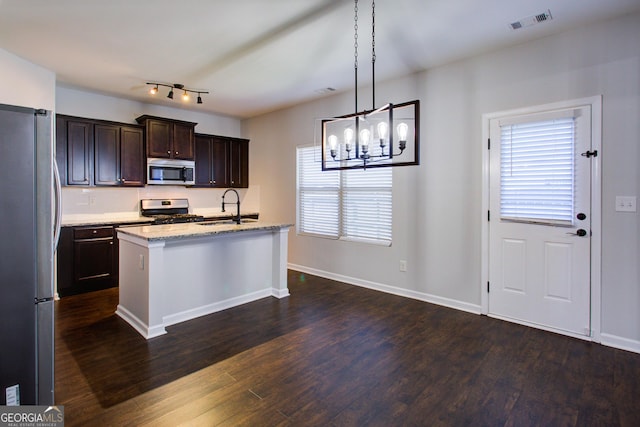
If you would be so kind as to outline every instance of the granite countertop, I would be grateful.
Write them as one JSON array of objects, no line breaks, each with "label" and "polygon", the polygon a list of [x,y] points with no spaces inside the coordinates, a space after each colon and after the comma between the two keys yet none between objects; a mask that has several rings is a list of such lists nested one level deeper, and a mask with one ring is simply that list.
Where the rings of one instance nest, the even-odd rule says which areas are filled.
[{"label": "granite countertop", "polygon": [[103,214],[89,214],[67,215],[63,215],[61,223],[61,226],[77,226],[100,225],[111,225],[123,223],[149,223],[153,221],[153,219],[148,217],[144,217],[137,214],[107,213]]},{"label": "granite countertop", "polygon": [[176,240],[186,238],[202,237],[247,231],[272,230],[291,227],[294,224],[284,223],[276,223],[253,220],[245,220],[240,224],[228,221],[210,221],[191,223],[152,225],[130,226],[117,229],[119,239],[121,234],[128,236],[132,236],[138,238],[148,241],[157,241]]},{"label": "granite countertop", "polygon": [[[63,215],[61,223],[61,226],[65,226],[112,225],[125,223],[130,224],[141,223],[139,224],[150,223],[154,220],[148,217],[141,216],[137,213],[130,213],[114,212],[116,213],[92,214],[81,214]],[[194,211],[193,214],[201,215],[208,219],[218,219],[231,218],[234,214],[230,212],[224,212],[203,209]],[[260,214],[257,212],[241,212],[241,216],[257,217]]]}]

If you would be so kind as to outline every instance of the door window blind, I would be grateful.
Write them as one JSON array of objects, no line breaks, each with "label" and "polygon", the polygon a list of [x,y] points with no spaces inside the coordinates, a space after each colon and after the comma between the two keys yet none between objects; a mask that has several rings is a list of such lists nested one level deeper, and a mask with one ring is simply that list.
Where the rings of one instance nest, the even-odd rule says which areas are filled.
[{"label": "door window blind", "polygon": [[573,117],[514,124],[501,126],[500,199],[501,220],[527,221],[563,225],[568,225],[572,223],[574,207],[574,163],[575,121]]},{"label": "door window blind", "polygon": [[319,161],[321,148],[310,146],[297,148],[297,157],[298,233],[389,245],[392,239],[392,168],[376,168],[364,170],[348,170],[322,171]]}]

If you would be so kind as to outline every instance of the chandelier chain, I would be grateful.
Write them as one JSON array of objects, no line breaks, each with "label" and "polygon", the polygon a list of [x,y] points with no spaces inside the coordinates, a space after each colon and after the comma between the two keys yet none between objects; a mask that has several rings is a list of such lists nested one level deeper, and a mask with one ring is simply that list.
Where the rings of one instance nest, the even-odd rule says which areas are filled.
[{"label": "chandelier chain", "polygon": [[358,99],[357,95],[358,81],[358,0],[354,0],[354,71],[355,93],[355,111],[358,111]]},{"label": "chandelier chain", "polygon": [[375,45],[375,0],[373,0],[372,3],[372,62],[376,63],[375,62],[376,60]]},{"label": "chandelier chain", "polygon": [[354,11],[354,68],[358,69],[358,0],[355,0]]},{"label": "chandelier chain", "polygon": [[375,0],[372,0],[372,110],[375,110],[376,106],[375,101],[375,64],[376,60],[375,45]]}]

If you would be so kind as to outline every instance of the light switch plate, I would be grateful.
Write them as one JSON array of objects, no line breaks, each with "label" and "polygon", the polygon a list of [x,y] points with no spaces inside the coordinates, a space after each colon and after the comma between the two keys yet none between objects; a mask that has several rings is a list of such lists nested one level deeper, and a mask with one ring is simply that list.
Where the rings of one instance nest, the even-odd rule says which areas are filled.
[{"label": "light switch plate", "polygon": [[615,210],[619,212],[636,212],[636,196],[616,196],[615,205]]}]

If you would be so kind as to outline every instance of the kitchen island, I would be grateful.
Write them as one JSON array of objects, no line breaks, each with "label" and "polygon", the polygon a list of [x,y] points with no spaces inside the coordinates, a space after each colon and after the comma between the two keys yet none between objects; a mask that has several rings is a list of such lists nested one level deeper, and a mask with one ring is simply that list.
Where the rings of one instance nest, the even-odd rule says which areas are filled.
[{"label": "kitchen island", "polygon": [[249,220],[239,224],[224,222],[206,222],[162,225],[147,225],[117,228],[120,249],[119,254],[119,302],[116,313],[147,339],[165,334],[167,326],[219,311],[269,296],[283,298],[289,295],[287,284],[287,244],[288,230],[293,225]]}]

